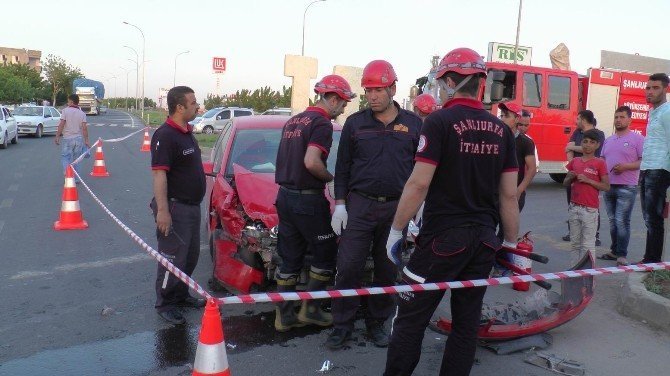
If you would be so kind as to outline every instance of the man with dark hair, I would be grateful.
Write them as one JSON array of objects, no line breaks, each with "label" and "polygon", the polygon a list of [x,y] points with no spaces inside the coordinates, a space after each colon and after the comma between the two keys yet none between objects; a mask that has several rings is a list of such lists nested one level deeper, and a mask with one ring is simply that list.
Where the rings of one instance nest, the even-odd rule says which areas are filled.
[{"label": "man with dark hair", "polygon": [[[278,253],[283,262],[276,272],[277,292],[294,292],[305,263],[305,257],[310,249],[312,257],[307,285],[307,291],[324,290],[331,279],[334,272],[337,253],[337,240],[330,223],[330,206],[324,194],[324,187],[334,179],[327,169],[326,163],[332,144],[333,127],[331,121],[344,112],[344,108],[355,96],[346,80],[338,75],[326,75],[315,85],[314,90],[319,96],[317,103],[289,119],[282,129],[282,136],[276,157],[277,165],[275,180],[280,187],[277,197],[276,204],[279,219],[278,230]],[[332,323],[332,314],[323,311],[319,300],[304,301],[296,318],[293,301],[279,302],[276,307],[275,330],[282,332],[308,324],[329,327]]]},{"label": "man with dark hair", "polygon": [[[568,162],[572,160],[573,158],[582,156],[582,147],[581,145],[584,132],[585,132],[596,127],[597,121],[592,111],[588,110],[583,110],[578,113],[576,120],[576,127],[577,127],[571,136],[565,150],[566,152]],[[595,157],[600,157],[605,137],[604,133],[600,130],[596,129],[599,135],[599,139],[598,140],[599,146],[595,152]],[[598,222],[595,245],[600,247],[601,243],[599,235],[600,223],[600,219],[598,215]],[[571,198],[571,187],[569,184],[566,188],[567,200],[569,206]],[[568,233],[562,237],[564,241],[570,241],[570,233],[569,222],[568,225]]]},{"label": "man with dark hair", "polygon": [[[192,133],[192,126],[187,123],[195,118],[199,106],[193,90],[185,86],[178,86],[169,90],[167,97],[169,117],[154,133],[151,142],[151,165],[153,177],[153,198],[150,205],[155,217],[157,228],[158,251],[184,273],[190,276],[196,267],[200,251],[200,205],[205,193],[205,177],[201,159],[201,152],[197,142]],[[185,319],[177,307],[188,307],[199,308],[205,305],[204,299],[192,297],[189,293],[188,287],[159,263],[155,287],[157,298],[155,307],[160,317],[173,324],[185,324]]]},{"label": "man with dark hair", "polygon": [[639,178],[639,170],[642,154],[644,138],[641,134],[634,132],[629,129],[632,111],[628,106],[621,106],[615,111],[614,120],[615,133],[606,139],[602,151],[602,156],[605,160],[609,172],[610,190],[605,193],[604,198],[607,214],[609,219],[611,240],[610,252],[603,254],[599,258],[605,260],[616,260],[618,265],[627,265],[627,250],[630,237],[630,217],[634,206]]},{"label": "man with dark hair", "polygon": [[[501,242],[496,235],[496,228],[501,221],[504,231],[503,247],[515,249],[518,232],[517,167],[514,137],[509,127],[484,109],[477,92],[486,75],[486,67],[479,53],[467,48],[458,48],[448,53],[437,68],[436,78],[445,92],[454,92],[453,98],[445,103],[443,108],[428,116],[423,125],[413,171],[403,190],[387,243],[387,255],[395,264],[400,264],[401,245],[404,241],[402,231],[425,199],[423,223],[416,241],[416,247],[402,273],[402,280],[408,284],[471,280],[487,278],[492,268],[495,254],[501,247]],[[398,294],[398,308],[394,319],[384,375],[389,376],[411,375],[419,361],[424,333],[430,319],[446,292],[438,291],[408,292]],[[451,309],[453,326],[446,343],[439,375],[468,375],[474,362],[478,327],[480,322],[482,304],[486,286],[451,290]]]},{"label": "man with dark hair", "polygon": [[[79,97],[75,94],[68,95],[68,107],[63,109],[55,139],[56,145],[60,145],[62,136],[63,144],[61,150],[61,161],[64,172],[69,165],[84,152],[84,146],[90,147],[87,126],[86,114],[78,107],[79,101]],[[79,163],[73,167],[80,174]]]},{"label": "man with dark hair", "polygon": [[670,185],[670,139],[670,106],[666,98],[669,82],[668,74],[662,73],[657,73],[650,76],[646,88],[646,100],[653,107],[649,114],[646,137],[644,142],[641,166],[640,192],[642,209],[647,231],[645,253],[641,262],[645,263],[661,261],[664,238],[664,224],[663,211],[667,190]]}]

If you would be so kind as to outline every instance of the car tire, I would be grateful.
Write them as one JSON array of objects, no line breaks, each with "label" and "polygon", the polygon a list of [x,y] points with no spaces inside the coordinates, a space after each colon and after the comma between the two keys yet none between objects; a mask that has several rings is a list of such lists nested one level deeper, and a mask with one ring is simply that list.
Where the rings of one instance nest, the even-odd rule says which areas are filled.
[{"label": "car tire", "polygon": [[0,144],[0,149],[7,149],[8,145],[8,135],[6,131],[5,133],[2,144]]},{"label": "car tire", "polygon": [[560,173],[552,173],[550,174],[549,174],[551,179],[555,182],[561,184],[562,184],[566,176],[566,174]]},{"label": "car tire", "polygon": [[36,131],[34,135],[35,138],[41,138],[43,135],[43,127],[40,123],[37,127]]},{"label": "car tire", "polygon": [[205,126],[203,129],[203,133],[206,134],[213,134],[214,131],[213,127],[209,126]]},{"label": "car tire", "polygon": [[18,129],[17,132],[16,132],[14,137],[11,141],[12,144],[18,144],[18,136],[19,138]]}]

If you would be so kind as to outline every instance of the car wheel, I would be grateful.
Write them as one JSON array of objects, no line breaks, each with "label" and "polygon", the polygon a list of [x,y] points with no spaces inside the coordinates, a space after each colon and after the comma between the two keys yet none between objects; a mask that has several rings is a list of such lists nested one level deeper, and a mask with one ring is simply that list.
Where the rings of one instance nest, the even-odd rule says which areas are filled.
[{"label": "car wheel", "polygon": [[34,135],[35,138],[41,138],[43,135],[43,127],[40,123],[38,126]]},{"label": "car wheel", "polygon": [[15,136],[11,141],[12,144],[18,144],[18,139],[19,137],[18,130],[15,134]]},{"label": "car wheel", "polygon": [[566,174],[556,173],[552,173],[550,174],[549,174],[551,179],[555,182],[561,184],[562,184],[566,176]]},{"label": "car wheel", "polygon": [[0,149],[6,149],[8,146],[8,135],[6,131],[5,133],[2,144],[0,144]]},{"label": "car wheel", "polygon": [[205,126],[203,130],[203,133],[208,134],[212,134],[213,132],[213,127],[209,126]]}]

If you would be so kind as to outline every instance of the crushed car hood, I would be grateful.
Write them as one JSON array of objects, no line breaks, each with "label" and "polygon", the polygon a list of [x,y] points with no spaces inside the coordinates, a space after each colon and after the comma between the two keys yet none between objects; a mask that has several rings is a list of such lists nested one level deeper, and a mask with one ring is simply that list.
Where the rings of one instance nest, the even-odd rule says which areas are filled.
[{"label": "crushed car hood", "polygon": [[235,163],[233,167],[236,191],[244,210],[249,217],[254,220],[259,220],[263,222],[267,228],[272,228],[278,224],[278,216],[274,205],[276,200],[279,187],[274,181],[274,173],[254,173]]}]

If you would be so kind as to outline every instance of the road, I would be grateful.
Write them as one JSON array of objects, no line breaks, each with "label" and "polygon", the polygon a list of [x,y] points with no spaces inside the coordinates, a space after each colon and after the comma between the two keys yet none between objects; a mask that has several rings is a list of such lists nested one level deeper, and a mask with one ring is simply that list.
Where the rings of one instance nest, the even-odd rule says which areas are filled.
[{"label": "road", "polygon": [[[157,316],[153,308],[155,264],[104,212],[79,184],[78,189],[81,208],[90,226],[87,230],[60,232],[52,230],[53,222],[58,219],[63,181],[58,149],[53,142],[53,135],[39,139],[21,137],[20,143],[0,152],[0,250],[3,256],[0,266],[0,375],[60,375],[83,374],[125,375],[188,375],[191,371],[202,312],[186,311],[188,325],[173,328]],[[253,306],[227,306],[222,309],[230,365],[233,375],[312,375],[328,359],[335,365],[330,375],[380,375],[385,361],[385,350],[373,347],[365,340],[363,323],[358,322],[354,340],[348,349],[332,352],[322,346],[330,330],[306,328],[282,334],[273,331],[274,308],[267,303]],[[591,375],[665,374],[670,353],[670,337],[615,312],[617,293],[624,275],[597,278],[595,298],[583,314],[571,322],[552,331],[553,345],[547,351],[582,362]],[[155,246],[154,224],[147,205],[152,195],[148,153],[141,153],[142,134],[138,134],[123,142],[103,144],[109,178],[93,178],[88,175],[92,167],[92,158],[82,162],[83,179],[116,216],[150,244]],[[557,271],[566,268],[568,244],[559,240],[565,229],[566,207],[563,189],[541,174],[530,188],[520,227],[535,233],[535,250],[552,258],[549,265],[537,267],[536,271]],[[549,375],[553,373],[523,363],[524,354],[500,356],[480,347],[472,375]],[[138,129],[142,122],[119,111],[109,110],[109,114],[89,118],[91,139],[121,137]],[[445,336],[427,330],[421,361],[414,375],[437,375]],[[638,203],[633,216],[630,260],[641,258],[645,234]],[[212,267],[203,235],[201,260],[194,274],[194,279],[206,286]],[[508,294],[509,286],[489,289],[487,300],[491,301]],[[609,245],[607,225],[603,220],[603,245]]]}]

